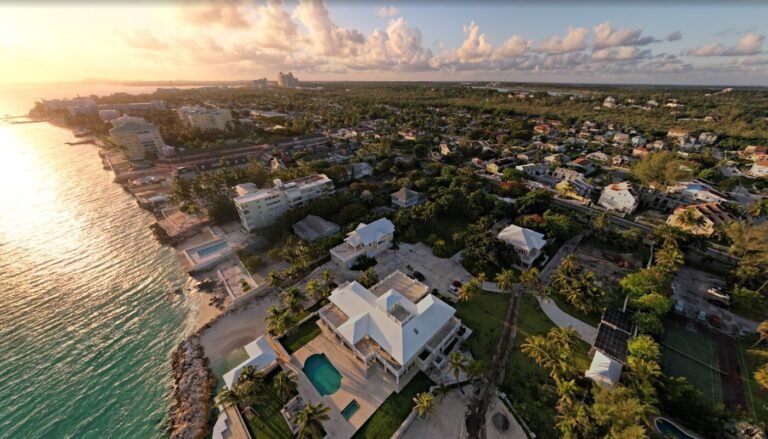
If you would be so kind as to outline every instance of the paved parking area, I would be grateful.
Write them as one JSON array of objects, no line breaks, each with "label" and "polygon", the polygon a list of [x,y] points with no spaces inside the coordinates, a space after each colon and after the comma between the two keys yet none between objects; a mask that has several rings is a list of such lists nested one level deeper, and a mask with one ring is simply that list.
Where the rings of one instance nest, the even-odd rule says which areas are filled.
[{"label": "paved parking area", "polygon": [[722,320],[722,332],[730,334],[742,328],[751,333],[756,331],[758,323],[734,314],[728,310],[714,305],[708,302],[707,290],[712,287],[725,288],[726,284],[725,280],[719,276],[698,269],[690,266],[683,266],[678,272],[672,282],[673,296],[675,300],[684,304],[684,315],[689,318],[695,319],[700,310],[710,315],[719,315]]},{"label": "paved parking area", "polygon": [[379,254],[376,258],[378,262],[374,268],[381,280],[395,270],[399,270],[406,274],[410,272],[409,267],[413,270],[422,273],[426,279],[422,282],[432,288],[436,288],[445,295],[450,295],[448,289],[453,279],[457,279],[464,283],[472,279],[472,275],[464,269],[461,265],[457,256],[447,259],[434,256],[430,247],[422,243],[411,244],[401,243],[398,250],[388,250]]}]

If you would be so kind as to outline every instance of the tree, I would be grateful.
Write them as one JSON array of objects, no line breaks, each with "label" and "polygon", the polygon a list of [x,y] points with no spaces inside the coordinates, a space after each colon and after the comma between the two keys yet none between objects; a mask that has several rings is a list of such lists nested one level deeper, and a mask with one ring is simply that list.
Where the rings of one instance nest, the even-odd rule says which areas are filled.
[{"label": "tree", "polygon": [[310,297],[314,299],[320,299],[324,295],[325,289],[319,280],[313,279],[308,281],[306,286],[306,290]]},{"label": "tree", "polygon": [[270,286],[277,289],[281,288],[283,284],[283,277],[282,273],[275,271],[270,271],[267,275],[267,279]]},{"label": "tree", "polygon": [[665,151],[648,154],[639,161],[634,164],[631,169],[632,175],[640,181],[644,186],[657,187],[670,185],[683,178],[689,177],[692,173],[685,168],[685,162],[676,158],[671,152]]},{"label": "tree", "polygon": [[735,306],[744,309],[748,309],[761,310],[765,305],[765,298],[762,293],[743,287],[735,287],[731,294],[731,299],[734,305]]},{"label": "tree", "polygon": [[768,321],[764,321],[759,324],[757,329],[757,333],[759,337],[758,339],[753,346],[756,346],[767,340],[768,340]]},{"label": "tree", "polygon": [[747,214],[752,218],[757,218],[768,215],[768,199],[762,199],[752,204],[747,207]]},{"label": "tree", "polygon": [[573,351],[578,344],[580,339],[577,332],[570,328],[562,328],[556,327],[549,330],[546,335],[536,335],[527,337],[520,350],[540,366],[549,370],[551,375],[563,376],[571,374],[575,369]]},{"label": "tree", "polygon": [[516,273],[512,270],[503,270],[496,275],[495,279],[498,286],[500,290],[507,292],[511,292],[518,279]]},{"label": "tree", "polygon": [[463,384],[459,383],[460,372],[465,371],[466,365],[466,358],[461,352],[457,351],[453,351],[448,358],[448,369],[453,375],[455,380],[459,385],[460,392],[463,394]]},{"label": "tree", "polygon": [[654,361],[658,362],[661,357],[661,351],[659,346],[653,339],[653,338],[647,335],[640,335],[628,341],[628,350],[629,356],[649,361]]},{"label": "tree", "polygon": [[600,212],[592,218],[590,224],[592,229],[596,236],[600,240],[606,240],[609,235],[610,227],[610,214],[607,212]]},{"label": "tree", "polygon": [[663,293],[667,291],[670,280],[668,276],[663,272],[655,268],[642,269],[637,272],[627,274],[620,282],[621,287],[633,297],[639,298],[644,295],[656,292]]},{"label": "tree", "polygon": [[459,288],[458,295],[459,300],[464,302],[468,301],[477,294],[481,293],[481,283],[480,276],[478,276],[469,281],[465,283]]},{"label": "tree", "polygon": [[325,268],[321,273],[324,283],[326,288],[330,288],[332,284],[335,280],[335,276],[333,272],[333,271],[328,268]]},{"label": "tree", "polygon": [[678,242],[682,239],[682,234],[681,230],[675,227],[665,224],[656,227],[651,233],[650,237],[663,245],[670,245],[679,246]]},{"label": "tree", "polygon": [[224,386],[218,393],[216,398],[219,404],[225,407],[233,406],[237,406],[240,402],[237,394],[226,386]]},{"label": "tree", "polygon": [[686,230],[695,229],[704,225],[705,223],[705,218],[696,208],[692,207],[688,207],[681,212],[676,215],[678,222],[685,227]]},{"label": "tree", "polygon": [[304,303],[306,299],[305,295],[296,287],[292,287],[287,289],[283,292],[282,298],[282,302],[287,311],[294,316],[300,314],[304,309]]},{"label": "tree", "polygon": [[[618,386],[613,389],[603,389],[596,386],[592,390],[594,401],[590,409],[590,415],[595,421],[596,425],[605,429],[608,437],[613,438],[648,437],[644,434],[637,436],[637,426],[648,425],[651,417],[658,414],[658,409],[652,405],[643,402],[635,396],[631,390],[622,386]],[[630,431],[635,432],[631,437],[626,434]]]},{"label": "tree", "polygon": [[295,373],[289,370],[283,370],[276,375],[273,381],[273,387],[275,392],[279,397],[283,405],[297,390],[297,377]]},{"label": "tree", "polygon": [[268,308],[266,319],[266,328],[268,332],[274,335],[280,335],[286,332],[290,325],[290,319],[287,310],[278,307],[273,305]]},{"label": "tree", "polygon": [[375,270],[371,266],[369,268],[362,272],[358,278],[358,282],[365,287],[369,288],[379,282],[379,277]]},{"label": "tree", "polygon": [[322,403],[314,404],[308,403],[303,409],[296,414],[296,423],[298,426],[297,439],[321,439],[324,435],[324,431],[321,423],[330,419],[329,413],[330,409]]},{"label": "tree", "polygon": [[423,418],[430,417],[434,414],[436,410],[436,406],[434,398],[432,394],[427,392],[423,392],[417,394],[413,399],[415,408],[419,417]]},{"label": "tree", "polygon": [[534,295],[537,297],[544,298],[544,300],[548,300],[547,291],[542,284],[540,271],[536,267],[533,267],[523,270],[520,276],[520,284],[533,291]]},{"label": "tree", "polygon": [[684,255],[680,249],[676,246],[667,244],[655,252],[656,264],[659,268],[668,273],[676,272],[684,263]]}]

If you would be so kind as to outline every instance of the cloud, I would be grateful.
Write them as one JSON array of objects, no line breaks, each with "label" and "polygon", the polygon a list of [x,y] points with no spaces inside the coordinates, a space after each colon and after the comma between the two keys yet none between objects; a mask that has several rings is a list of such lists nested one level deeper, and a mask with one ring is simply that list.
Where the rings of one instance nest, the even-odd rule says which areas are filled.
[{"label": "cloud", "polygon": [[683,36],[682,32],[678,31],[674,31],[667,35],[666,40],[670,42],[674,41],[678,41],[682,39],[684,37]]},{"label": "cloud", "polygon": [[751,27],[747,29],[728,28],[713,34],[713,36],[734,36],[743,35],[747,33],[754,32],[756,27]]},{"label": "cloud", "polygon": [[506,41],[499,47],[495,50],[495,56],[498,58],[514,58],[524,54],[531,48],[531,42],[517,35],[514,35]]},{"label": "cloud", "polygon": [[585,49],[587,46],[587,42],[588,30],[585,28],[577,28],[569,27],[566,36],[561,39],[554,34],[540,43],[537,49],[539,52],[551,54],[560,54],[578,51]]},{"label": "cloud", "polygon": [[642,29],[638,28],[634,29],[628,28],[622,28],[615,31],[609,21],[593,26],[593,45],[594,49],[600,49],[619,46],[640,46],[654,43],[660,41],[650,36],[642,36]]},{"label": "cloud", "polygon": [[143,30],[139,30],[132,33],[122,34],[124,40],[125,40],[129,47],[139,49],[143,49],[157,51],[166,50],[170,48],[169,44],[157,38],[154,34],[144,28]]},{"label": "cloud", "polygon": [[359,70],[394,68],[400,70],[428,70],[432,52],[424,49],[422,42],[422,34],[418,28],[409,27],[405,19],[401,17],[395,20],[391,20],[387,28],[374,30],[368,38],[359,57],[350,61],[350,67]]},{"label": "cloud", "polygon": [[189,7],[185,7],[182,11],[184,18],[191,23],[202,26],[217,25],[227,28],[245,28],[249,26],[249,22],[244,16],[243,11],[239,0],[216,0],[212,3],[201,6],[197,5]]},{"label": "cloud", "polygon": [[650,50],[642,50],[642,51],[635,46],[623,46],[619,47],[611,47],[598,50],[592,53],[591,59],[595,61],[620,60],[630,60],[645,57],[650,55]]},{"label": "cloud", "polygon": [[255,8],[255,20],[251,27],[255,29],[255,43],[264,48],[271,48],[289,51],[297,50],[296,44],[301,38],[297,23],[293,21],[290,15],[284,9],[282,0],[271,0],[266,5]]},{"label": "cloud", "polygon": [[300,2],[298,6],[293,12],[293,16],[301,22],[309,31],[308,40],[313,48],[316,55],[335,56],[356,56],[365,41],[365,36],[357,30],[341,28],[332,22],[327,6],[323,0],[305,0]]},{"label": "cloud", "polygon": [[399,11],[397,7],[393,6],[382,6],[376,9],[376,13],[379,17],[383,18],[394,17],[398,15]]},{"label": "cloud", "polygon": [[742,55],[746,56],[758,54],[762,52],[762,48],[765,37],[764,35],[752,32],[745,35],[740,38],[735,45],[727,47],[719,43],[715,43],[684,51],[684,55],[700,57],[725,56],[733,56]]}]

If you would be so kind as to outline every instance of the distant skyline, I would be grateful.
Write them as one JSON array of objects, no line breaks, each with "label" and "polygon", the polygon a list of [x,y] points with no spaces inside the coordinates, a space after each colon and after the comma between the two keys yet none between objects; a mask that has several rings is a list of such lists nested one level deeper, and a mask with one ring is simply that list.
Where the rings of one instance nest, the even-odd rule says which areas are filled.
[{"label": "distant skyline", "polygon": [[249,2],[221,0],[213,2],[118,3],[114,5],[46,3],[0,5],[0,84],[72,81],[94,78],[129,81],[193,80],[226,81],[276,77],[277,71],[291,71],[302,80],[493,81],[710,85],[768,85],[768,6],[749,1],[726,7],[709,2],[670,6],[660,2],[620,4],[601,2],[486,3],[458,2],[353,2],[291,1]]}]

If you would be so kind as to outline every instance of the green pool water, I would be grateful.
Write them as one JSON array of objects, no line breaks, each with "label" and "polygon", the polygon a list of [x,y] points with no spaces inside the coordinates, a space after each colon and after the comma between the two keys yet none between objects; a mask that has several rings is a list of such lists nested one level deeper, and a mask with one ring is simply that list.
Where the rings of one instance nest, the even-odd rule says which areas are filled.
[{"label": "green pool water", "polygon": [[302,370],[318,391],[321,396],[333,394],[341,387],[341,375],[337,370],[330,362],[324,354],[313,354],[306,360]]}]

